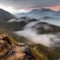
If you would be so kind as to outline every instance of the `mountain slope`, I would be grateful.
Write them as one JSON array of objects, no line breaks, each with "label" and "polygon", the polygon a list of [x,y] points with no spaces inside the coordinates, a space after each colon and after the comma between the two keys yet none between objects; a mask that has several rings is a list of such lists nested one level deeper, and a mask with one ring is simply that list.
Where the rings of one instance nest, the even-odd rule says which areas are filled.
[{"label": "mountain slope", "polygon": [[60,18],[60,11],[56,11],[46,8],[43,8],[39,9],[34,9],[26,13],[20,13],[14,14],[18,17],[29,17],[39,19],[45,17],[47,17],[58,18],[56,19]]},{"label": "mountain slope", "polygon": [[28,23],[32,22],[36,22],[38,20],[34,19],[31,19],[27,17],[20,17],[22,18],[17,18],[13,20],[15,21],[11,20],[10,20],[6,23],[8,26],[12,31],[16,31],[23,30],[23,29]]},{"label": "mountain slope", "polygon": [[[28,44],[29,48],[30,48],[35,59],[36,60],[56,60],[60,58],[60,55],[55,51],[45,46],[39,44],[31,43],[33,44]],[[24,38],[25,37],[20,37],[19,35],[19,37],[10,31],[3,29],[0,28],[0,34],[5,33],[3,34],[8,34],[8,36],[12,38],[12,41],[13,39],[15,43],[19,43],[18,42],[22,43],[26,43],[28,39]],[[30,43],[30,41],[27,42]]]},{"label": "mountain slope", "polygon": [[31,27],[34,28],[35,31],[36,29],[37,33],[43,34],[46,33],[46,34],[49,33],[53,33],[60,32],[60,27],[54,25],[44,22],[39,22],[33,26]]},{"label": "mountain slope", "polygon": [[[29,46],[30,49],[31,49],[32,54],[34,56],[34,60],[58,60],[60,58],[60,54],[50,48],[49,48],[40,44],[35,44],[36,43],[28,44],[27,46]],[[22,44],[21,39],[19,41],[18,40],[14,39],[16,36],[14,36],[14,38],[12,37],[13,35],[10,35],[10,33],[7,36],[9,36],[14,42],[13,44],[15,43],[16,44],[20,42],[20,44]],[[25,46],[22,46],[23,48],[25,48]],[[25,39],[22,39],[24,41]],[[7,31],[5,31],[7,33]],[[18,37],[17,38],[18,39]],[[17,42],[16,41],[17,41]],[[26,41],[27,42],[27,41]],[[25,43],[25,42],[24,42]],[[17,51],[17,50],[16,50]],[[29,52],[30,52],[30,51]]]},{"label": "mountain slope", "polygon": [[10,19],[15,18],[15,16],[8,12],[2,9],[0,9],[0,22],[1,20],[4,21],[8,21]]},{"label": "mountain slope", "polygon": [[21,14],[23,13],[19,14],[21,13],[16,14],[16,16],[24,17],[22,16],[28,17],[40,19],[42,17],[48,16],[49,17],[53,17],[51,16],[58,18],[55,16],[59,13],[55,13],[57,12],[50,9],[44,8],[40,8],[42,9],[34,9],[27,13]]},{"label": "mountain slope", "polygon": [[40,8],[42,9],[35,9],[28,13],[33,14],[38,14],[47,13],[45,14],[50,13],[54,13],[52,14],[56,13],[56,12],[50,9],[44,8]]},{"label": "mountain slope", "polygon": [[12,19],[7,21],[6,24],[8,27],[9,28],[13,31],[18,31],[30,28],[33,29],[33,30],[38,32],[39,34],[39,32],[42,33],[52,33],[59,32],[60,31],[60,27],[56,25],[51,24],[47,22],[39,21],[39,20],[26,17],[20,17],[22,18],[17,18],[13,20]]},{"label": "mountain slope", "polygon": [[[39,55],[41,60],[58,60],[60,55],[58,53],[56,53],[57,52],[49,48],[42,45],[40,45],[38,44],[38,45],[35,45],[35,48],[32,50],[35,51],[37,53],[37,55]],[[37,51],[38,51],[38,52]],[[39,54],[40,54],[40,55]],[[39,60],[39,59],[38,60]]]},{"label": "mountain slope", "polygon": [[[34,58],[34,60],[58,60],[60,57],[60,53],[57,53],[54,49],[50,47],[45,47],[47,46],[43,44],[47,44],[48,45],[50,41],[49,40],[50,35],[49,34],[53,35],[54,34],[55,36],[55,33],[59,33],[60,31],[60,27],[59,27],[55,25],[44,22],[42,22],[36,19],[31,19],[26,17],[18,18],[14,18],[13,22],[12,19],[11,21],[9,17],[9,20],[7,16],[6,18],[6,22],[5,19],[5,17],[2,22],[2,20],[1,18],[0,27],[0,34],[6,34],[12,39],[14,43],[12,44],[16,43],[14,44],[20,43],[21,44],[22,47],[22,44],[21,43],[26,44],[27,44],[28,48],[30,48],[30,50],[28,49],[25,51],[29,50],[28,53],[28,54],[30,57],[31,58],[30,52],[32,52],[32,54]],[[19,49],[18,47],[17,50],[15,48],[15,51],[19,52],[17,51]],[[15,34],[15,32],[19,32],[17,33],[18,35]],[[33,43],[35,42],[39,41],[38,42],[40,43]],[[26,46],[23,46],[23,50],[25,47]],[[46,37],[46,41],[45,38],[45,36]],[[41,39],[42,38],[43,38],[45,39]],[[3,22],[4,20],[5,22]],[[34,41],[31,41],[32,40]]]}]

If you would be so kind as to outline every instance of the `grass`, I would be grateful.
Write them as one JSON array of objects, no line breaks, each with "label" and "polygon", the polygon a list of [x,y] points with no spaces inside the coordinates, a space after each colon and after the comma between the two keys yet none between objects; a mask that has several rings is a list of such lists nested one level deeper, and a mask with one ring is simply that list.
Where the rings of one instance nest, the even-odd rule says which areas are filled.
[{"label": "grass", "polygon": [[[60,54],[59,54],[55,51],[45,46],[39,44],[31,43],[33,44],[29,44],[29,46],[31,50],[33,55],[34,55],[35,59],[36,60],[56,60],[60,58]],[[27,41],[27,39],[23,37],[20,36],[20,37],[10,31],[9,32],[6,28],[6,30],[4,29],[0,29],[0,34],[4,34],[8,35],[11,39],[11,41],[12,39],[14,43],[20,43],[18,42],[22,43],[20,42],[26,43]]]}]

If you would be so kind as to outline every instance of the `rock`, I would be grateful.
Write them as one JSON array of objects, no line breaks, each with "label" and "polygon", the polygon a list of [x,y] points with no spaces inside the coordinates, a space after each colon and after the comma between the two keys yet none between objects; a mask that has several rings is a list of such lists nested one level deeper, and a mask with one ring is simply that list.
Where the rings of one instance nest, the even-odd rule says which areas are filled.
[{"label": "rock", "polygon": [[0,60],[32,60],[33,58],[32,52],[31,51],[29,47],[24,43],[15,43],[17,44],[13,43],[12,45],[12,40],[6,35],[2,34],[1,36],[0,34]]}]

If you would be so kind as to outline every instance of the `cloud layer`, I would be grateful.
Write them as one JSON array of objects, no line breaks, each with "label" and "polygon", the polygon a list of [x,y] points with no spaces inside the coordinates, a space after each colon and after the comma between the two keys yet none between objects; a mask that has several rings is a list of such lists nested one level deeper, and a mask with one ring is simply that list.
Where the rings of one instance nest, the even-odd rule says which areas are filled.
[{"label": "cloud layer", "polygon": [[14,7],[16,9],[26,9],[29,8],[27,9],[34,8],[38,8],[51,6],[60,5],[60,0],[0,0],[0,4],[5,5],[3,6],[7,5],[6,6]]}]

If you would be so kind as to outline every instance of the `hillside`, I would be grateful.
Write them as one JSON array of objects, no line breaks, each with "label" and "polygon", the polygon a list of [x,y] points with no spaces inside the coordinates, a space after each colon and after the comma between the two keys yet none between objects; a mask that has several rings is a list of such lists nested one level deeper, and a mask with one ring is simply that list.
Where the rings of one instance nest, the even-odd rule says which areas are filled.
[{"label": "hillside", "polygon": [[[40,44],[30,43],[32,44],[27,44],[27,47],[28,45],[32,52],[33,57],[34,55],[34,60],[40,60],[40,59],[43,60],[58,60],[60,57],[60,53],[58,53],[52,49],[47,47]],[[27,39],[21,36],[21,37],[16,35],[10,31],[3,29],[1,29],[0,32],[0,34],[5,34],[6,35],[7,33],[7,37],[8,35],[11,39],[12,40],[14,41],[11,43],[16,44],[20,42],[20,44],[23,43],[27,43]],[[28,43],[30,42],[29,40]],[[38,59],[37,58],[38,56]]]},{"label": "hillside", "polygon": [[0,9],[0,22],[1,20],[5,22],[9,20],[10,19],[14,18],[16,17],[12,14],[2,9]]},{"label": "hillside", "polygon": [[[47,22],[42,22],[37,19],[34,19],[26,17],[22,17],[20,18],[12,19],[10,20],[6,23],[11,30],[14,31],[18,31],[30,28],[36,30],[38,34],[39,33],[52,33],[59,32],[60,31],[60,27],[49,23]],[[11,27],[10,28],[10,26],[11,26]]]},{"label": "hillside", "polygon": [[[33,58],[34,60],[58,60],[60,58],[60,54],[50,48],[44,46],[39,44],[35,44],[33,43],[33,44],[28,44],[27,46],[29,46],[30,50],[27,53],[29,53],[31,49],[32,55],[30,54],[31,57],[33,55]],[[22,46],[22,48],[20,47],[20,49],[25,48],[25,46],[24,46],[25,43],[22,43],[22,42],[19,43],[19,42],[17,42],[14,40],[14,38],[12,38],[13,35],[10,36],[10,35],[2,34],[0,35],[0,38],[1,38],[1,35],[2,37],[7,36],[8,37],[11,38],[11,43],[13,44],[11,46],[13,46],[13,47],[16,46],[16,44],[20,44],[16,47],[16,51],[19,51],[18,49],[20,45],[23,44]],[[20,51],[20,53],[23,57],[25,56],[23,54],[26,54],[22,52],[24,50]],[[12,59],[10,59],[10,57],[6,59],[12,60]],[[14,55],[14,58],[15,58],[15,55]],[[16,56],[16,59],[17,59],[17,56]],[[0,42],[1,42],[1,39]],[[10,49],[11,52],[11,49]],[[21,39],[19,41],[21,40]],[[0,57],[1,58],[1,56]],[[23,40],[24,41],[24,40]],[[1,45],[1,44],[0,44]],[[18,52],[17,52],[18,53]],[[1,55],[1,54],[0,54]],[[29,55],[28,55],[29,56]],[[12,56],[11,56],[12,57]],[[22,58],[22,57],[21,57]],[[25,58],[26,58],[26,57]]]},{"label": "hillside", "polygon": [[[43,22],[39,20],[34,18],[35,19],[26,17],[17,18],[13,18],[15,17],[9,13],[3,10],[1,11],[4,11],[0,13],[4,13],[0,16],[1,17],[0,22],[0,60],[56,60],[60,59],[60,54],[59,50],[60,50],[59,48],[58,51],[54,49],[56,48],[54,44],[54,46],[51,47],[50,45],[49,47],[49,44],[52,45],[52,41],[53,42],[53,44],[55,39],[52,40],[53,36],[54,37],[58,39],[59,38],[55,35],[59,35],[58,34],[60,31],[60,27],[56,25],[45,22]],[[13,17],[10,18],[10,15],[13,16]],[[54,43],[56,44],[58,42]],[[6,54],[7,52],[7,56]]]},{"label": "hillside", "polygon": [[[0,29],[0,34],[5,34],[6,35],[7,34],[7,36],[9,36],[11,38],[11,40],[13,40],[13,42],[11,43],[16,44],[20,42],[20,43],[26,43],[28,47],[28,45],[32,52],[32,54],[34,56],[34,60],[58,60],[60,58],[60,53],[58,53],[52,49],[47,47],[40,44],[36,44],[32,42],[31,44],[27,44],[27,41],[28,41],[28,43],[30,43],[31,41],[28,41],[29,40],[21,36],[18,36],[11,32],[11,31],[8,31],[7,29],[5,30],[5,29]],[[38,58],[37,58],[38,57]]]}]

